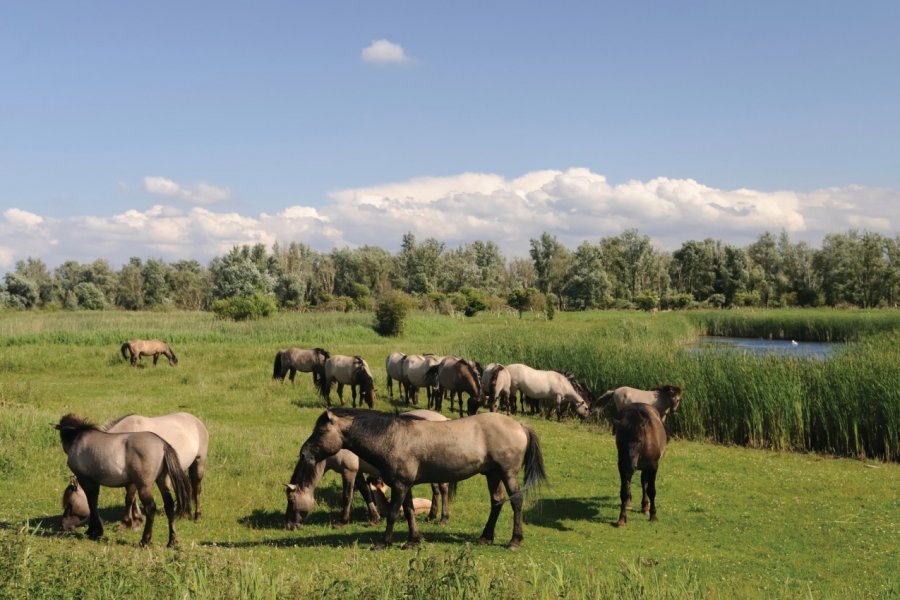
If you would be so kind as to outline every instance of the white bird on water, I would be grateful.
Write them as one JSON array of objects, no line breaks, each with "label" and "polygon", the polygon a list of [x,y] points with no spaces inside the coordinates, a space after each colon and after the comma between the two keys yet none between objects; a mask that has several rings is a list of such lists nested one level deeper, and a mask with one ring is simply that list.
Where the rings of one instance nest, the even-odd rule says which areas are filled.
[{"label": "white bird on water", "polygon": [[797,341],[792,339],[791,342],[792,346],[796,346],[799,345]]}]

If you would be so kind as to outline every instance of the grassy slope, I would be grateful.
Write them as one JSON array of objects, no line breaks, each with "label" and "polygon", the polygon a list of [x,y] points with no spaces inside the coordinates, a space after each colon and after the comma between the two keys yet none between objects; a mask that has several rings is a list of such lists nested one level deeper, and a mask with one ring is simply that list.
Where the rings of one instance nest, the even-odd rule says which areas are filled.
[{"label": "grassy slope", "polygon": [[[666,597],[889,596],[900,593],[897,570],[900,511],[898,465],[718,446],[678,440],[671,444],[658,478],[660,523],[651,525],[635,513],[624,530],[610,526],[619,509],[613,437],[594,426],[529,419],[541,437],[551,484],[526,512],[525,546],[514,554],[500,547],[467,547],[480,532],[489,509],[482,477],[461,483],[449,526],[422,525],[428,542],[420,552],[369,552],[370,541],[381,532],[356,524],[340,530],[330,527],[340,490],[336,476],[329,474],[318,495],[322,505],[305,528],[291,533],[281,529],[284,500],[280,485],[290,476],[298,449],[320,409],[309,377],[299,375],[296,387],[270,383],[273,350],[288,345],[321,345],[340,354],[362,353],[370,362],[379,385],[379,407],[387,409],[382,360],[389,350],[446,352],[469,347],[518,324],[487,316],[469,322],[442,317],[415,316],[403,340],[381,340],[367,329],[369,317],[333,315],[280,316],[269,322],[244,324],[217,323],[204,314],[60,314],[0,314],[0,544],[0,594],[12,596],[111,597],[157,593],[165,597],[196,596],[352,595],[363,597],[543,596],[659,593]],[[114,531],[121,504],[120,490],[104,490],[101,495],[108,535],[99,543],[59,534],[59,498],[68,474],[57,436],[49,425],[70,409],[100,421],[129,412],[157,414],[181,409],[198,414],[211,430],[211,453],[203,495],[204,521],[177,523],[182,546],[174,552],[163,548],[165,519],[158,519],[154,549],[137,550],[138,533]],[[127,337],[167,338],[183,362],[177,367],[131,369],[117,356],[119,343]],[[553,326],[564,331],[618,318],[607,314],[562,316],[556,323],[523,323],[523,330]],[[511,517],[507,507],[498,523],[498,543],[508,539]],[[357,523],[362,516],[360,501],[355,500]]]}]

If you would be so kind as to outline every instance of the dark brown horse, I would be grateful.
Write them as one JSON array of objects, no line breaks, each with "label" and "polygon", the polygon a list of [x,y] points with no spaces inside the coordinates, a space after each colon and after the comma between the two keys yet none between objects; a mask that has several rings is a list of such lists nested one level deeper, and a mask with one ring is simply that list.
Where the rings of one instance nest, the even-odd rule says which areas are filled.
[{"label": "dark brown horse", "polygon": [[174,366],[178,364],[178,359],[175,354],[167,343],[161,340],[156,339],[152,340],[144,340],[136,339],[124,342],[120,348],[123,358],[130,360],[131,366],[136,366],[142,356],[153,356],[153,365],[156,366],[159,356],[162,355],[166,357],[170,366]]},{"label": "dark brown horse", "polygon": [[453,356],[447,356],[439,364],[429,370],[435,374],[438,387],[434,400],[434,407],[436,411],[441,412],[444,393],[449,391],[450,409],[453,412],[454,396],[458,397],[458,411],[461,418],[463,414],[462,396],[465,391],[469,396],[467,414],[475,414],[483,401],[479,363]]},{"label": "dark brown horse", "polygon": [[[98,540],[104,532],[97,506],[100,487],[135,487],[143,505],[146,519],[140,545],[145,546],[151,542],[156,506],[152,491],[154,481],[161,492],[169,528],[169,547],[177,543],[174,525],[175,517],[190,514],[191,484],[181,467],[178,455],[174,448],[155,433],[145,431],[126,433],[107,433],[95,425],[76,415],[69,414],[62,417],[55,427],[59,432],[63,449],[67,455],[67,464],[78,480],[86,496],[89,509],[88,537]],[[169,487],[170,481],[175,491],[174,501]]]},{"label": "dark brown horse", "polygon": [[650,521],[657,521],[655,502],[656,490],[656,477],[659,463],[666,450],[666,433],[658,412],[652,405],[638,403],[624,406],[616,423],[616,443],[618,455],[618,468],[621,482],[620,491],[621,508],[617,525],[621,527],[627,523],[626,509],[631,505],[631,480],[635,470],[641,470],[642,498],[641,513],[650,515]]},{"label": "dark brown horse", "polygon": [[277,352],[274,360],[273,379],[278,379],[283,383],[287,375],[293,385],[297,371],[313,374],[313,382],[317,385],[324,363],[330,356],[329,352],[321,348],[306,349],[295,347],[291,347]]},{"label": "dark brown horse", "polygon": [[[490,498],[490,514],[479,541],[484,544],[493,542],[496,522],[505,500],[504,487],[513,511],[513,534],[508,547],[517,548],[523,540],[522,509],[525,492],[546,479],[538,435],[528,426],[500,413],[481,413],[467,418],[438,422],[370,410],[336,408],[324,411],[317,420],[313,432],[301,448],[299,485],[304,486],[314,478],[316,463],[344,448],[350,450],[377,469],[391,489],[391,507],[384,536],[375,547],[386,547],[392,543],[394,525],[402,507],[410,530],[405,547],[413,547],[422,540],[416,521],[411,492],[412,485],[421,482],[457,482],[481,473],[486,476]],[[520,487],[517,475],[525,467],[525,484]]]}]

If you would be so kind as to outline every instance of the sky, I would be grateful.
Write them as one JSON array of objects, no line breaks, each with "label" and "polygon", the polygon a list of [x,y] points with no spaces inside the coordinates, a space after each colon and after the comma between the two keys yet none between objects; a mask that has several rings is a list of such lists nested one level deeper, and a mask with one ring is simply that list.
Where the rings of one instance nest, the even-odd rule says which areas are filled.
[{"label": "sky", "polygon": [[769,230],[818,247],[826,234],[856,229],[897,237],[900,219],[900,2],[768,2],[343,2],[35,2],[5,3],[0,10],[0,272],[31,255],[55,266],[66,260],[127,262],[129,257],[208,260],[239,244],[304,242],[321,251],[370,244],[396,252],[405,232],[446,242],[448,249],[477,240],[494,240],[508,257],[527,255],[528,241],[547,231],[571,248],[634,228],[663,250],[675,250],[686,240],[712,238],[744,247]]}]

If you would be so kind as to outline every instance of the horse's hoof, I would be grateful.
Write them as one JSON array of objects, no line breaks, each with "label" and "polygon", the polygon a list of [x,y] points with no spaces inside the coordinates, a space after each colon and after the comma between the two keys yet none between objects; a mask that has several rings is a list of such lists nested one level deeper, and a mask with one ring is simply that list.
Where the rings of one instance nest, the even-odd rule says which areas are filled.
[{"label": "horse's hoof", "polygon": [[477,542],[481,545],[488,545],[493,544],[493,539],[482,537],[481,536]]},{"label": "horse's hoof", "polygon": [[177,540],[173,540],[175,539],[168,541],[167,547],[170,548],[176,547],[178,544]]},{"label": "horse's hoof", "polygon": [[518,549],[521,543],[520,541],[512,541],[507,545],[507,549],[512,550],[514,550],[513,551]]},{"label": "horse's hoof", "polygon": [[149,547],[152,543],[150,540],[141,540],[139,544],[140,548],[145,548]]},{"label": "horse's hoof", "polygon": [[387,549],[390,545],[383,542],[375,542],[370,550],[375,551],[381,551]]},{"label": "horse's hoof", "polygon": [[402,547],[403,550],[408,550],[413,549],[419,546],[420,542],[421,541],[417,540],[415,541],[407,541]]},{"label": "horse's hoof", "polygon": [[616,526],[619,527],[625,527],[626,525],[626,521],[621,519],[617,522]]},{"label": "horse's hoof", "polygon": [[342,522],[338,522],[333,524],[333,528],[338,529],[342,529],[345,525],[346,524]]},{"label": "horse's hoof", "polygon": [[651,522],[658,522],[658,519],[656,514],[651,514],[649,520]]},{"label": "horse's hoof", "polygon": [[441,527],[445,527],[447,525],[448,521],[447,519],[441,519],[439,523],[440,528]]}]

